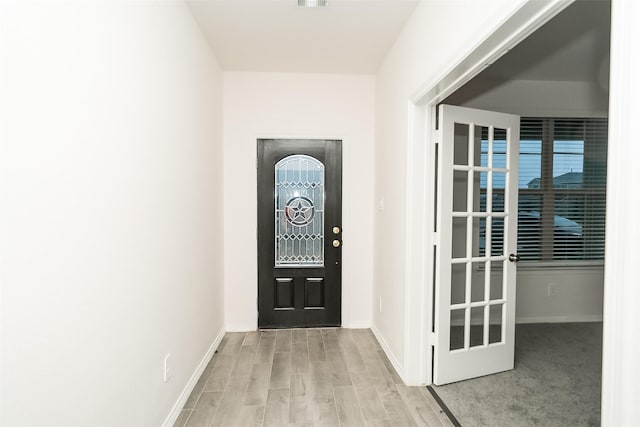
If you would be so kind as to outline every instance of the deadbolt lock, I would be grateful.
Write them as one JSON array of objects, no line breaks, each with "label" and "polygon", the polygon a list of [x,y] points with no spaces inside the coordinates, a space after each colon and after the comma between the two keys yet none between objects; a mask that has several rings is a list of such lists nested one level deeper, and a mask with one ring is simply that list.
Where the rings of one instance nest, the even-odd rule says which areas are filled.
[{"label": "deadbolt lock", "polygon": [[338,234],[340,233],[340,228],[336,226],[337,227],[333,227],[333,233],[337,235]]},{"label": "deadbolt lock", "polygon": [[341,243],[339,240],[335,239],[332,243],[333,247],[337,248],[338,247],[342,244]]}]

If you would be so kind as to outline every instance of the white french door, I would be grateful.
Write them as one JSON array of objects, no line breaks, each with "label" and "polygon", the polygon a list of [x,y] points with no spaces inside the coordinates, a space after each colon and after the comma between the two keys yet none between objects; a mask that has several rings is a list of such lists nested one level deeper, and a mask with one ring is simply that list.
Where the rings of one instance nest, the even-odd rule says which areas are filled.
[{"label": "white french door", "polygon": [[439,141],[437,215],[438,242],[436,253],[436,269],[434,383],[439,385],[512,369],[514,365],[516,264],[517,254],[519,116],[445,105],[439,108]]}]

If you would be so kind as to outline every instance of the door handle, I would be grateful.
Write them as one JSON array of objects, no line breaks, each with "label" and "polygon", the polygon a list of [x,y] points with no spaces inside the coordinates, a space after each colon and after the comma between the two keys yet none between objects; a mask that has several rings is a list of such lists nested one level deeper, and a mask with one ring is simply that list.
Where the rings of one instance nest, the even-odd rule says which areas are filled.
[{"label": "door handle", "polygon": [[510,262],[516,262],[520,261],[520,256],[516,254],[510,254],[508,258]]},{"label": "door handle", "polygon": [[342,244],[341,243],[338,239],[334,239],[332,243],[333,247],[337,248],[338,247]]}]

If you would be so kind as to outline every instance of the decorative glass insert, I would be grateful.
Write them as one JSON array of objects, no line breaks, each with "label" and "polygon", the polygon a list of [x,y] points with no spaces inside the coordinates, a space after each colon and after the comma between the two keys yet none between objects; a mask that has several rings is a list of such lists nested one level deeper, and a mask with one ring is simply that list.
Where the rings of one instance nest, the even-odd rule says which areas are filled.
[{"label": "decorative glass insert", "polygon": [[293,155],[280,160],[275,166],[275,267],[284,266],[290,267],[301,266],[324,266],[324,235],[325,167],[318,159],[305,155]]}]

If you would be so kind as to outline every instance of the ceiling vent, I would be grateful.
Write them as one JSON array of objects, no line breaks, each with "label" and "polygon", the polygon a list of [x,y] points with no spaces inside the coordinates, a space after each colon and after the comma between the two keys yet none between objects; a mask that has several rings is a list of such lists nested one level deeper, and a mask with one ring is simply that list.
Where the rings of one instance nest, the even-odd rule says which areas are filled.
[{"label": "ceiling vent", "polygon": [[328,0],[298,0],[298,6],[305,7],[323,7],[328,5]]}]

